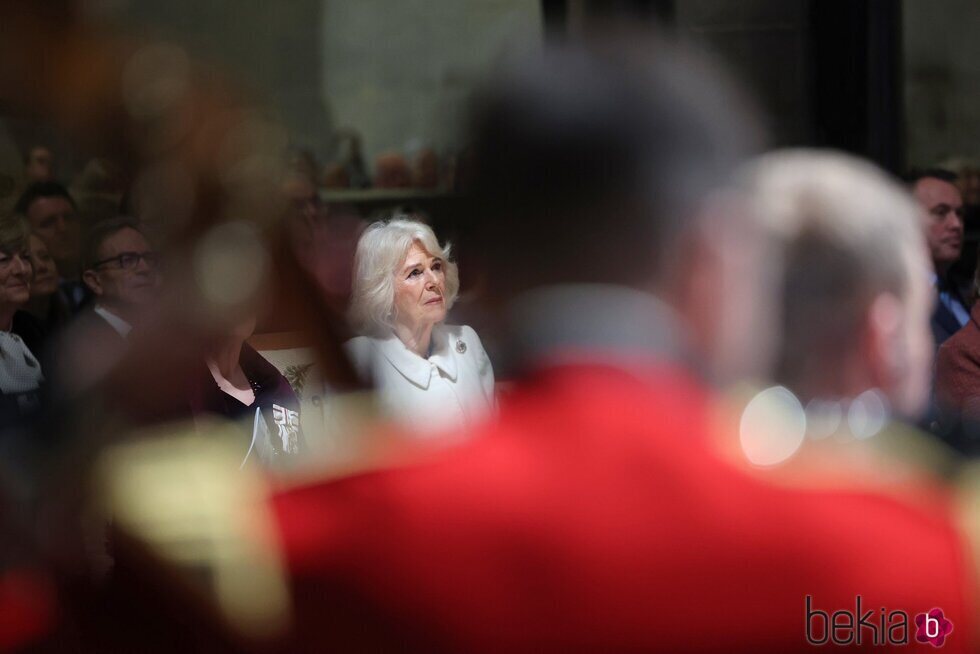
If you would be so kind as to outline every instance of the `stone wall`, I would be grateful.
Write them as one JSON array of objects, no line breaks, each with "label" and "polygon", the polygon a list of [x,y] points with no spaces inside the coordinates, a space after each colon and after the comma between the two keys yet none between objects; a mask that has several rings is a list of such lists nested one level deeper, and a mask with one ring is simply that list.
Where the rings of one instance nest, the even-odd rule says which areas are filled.
[{"label": "stone wall", "polygon": [[446,150],[454,148],[454,127],[462,109],[462,103],[475,82],[507,49],[540,43],[543,34],[539,0],[284,0],[276,3],[257,0],[104,0],[90,3],[90,15],[118,30],[168,40],[185,47],[194,58],[210,62],[240,85],[266,100],[286,125],[298,146],[311,148],[321,158],[332,157],[332,137],[336,128],[352,128],[362,135],[367,161],[388,148],[403,149],[408,140]]},{"label": "stone wall", "polygon": [[980,23],[980,4],[975,0],[903,0],[905,75],[906,141],[910,164],[922,166],[938,163],[951,156],[980,157]]}]

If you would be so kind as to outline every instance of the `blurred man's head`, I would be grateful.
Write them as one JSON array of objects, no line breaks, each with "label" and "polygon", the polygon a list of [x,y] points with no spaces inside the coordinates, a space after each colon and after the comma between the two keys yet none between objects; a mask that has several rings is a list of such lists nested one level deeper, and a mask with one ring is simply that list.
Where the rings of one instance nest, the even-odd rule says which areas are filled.
[{"label": "blurred man's head", "polygon": [[25,158],[25,177],[29,183],[53,181],[54,177],[54,158],[52,152],[46,147],[42,145],[38,145],[31,148],[28,152]]},{"label": "blurred man's head", "polygon": [[144,308],[156,298],[159,284],[156,255],[143,235],[133,223],[123,217],[99,223],[92,228],[87,249],[83,280],[95,296],[97,303],[130,322],[134,322]]},{"label": "blurred man's head", "polygon": [[960,258],[964,237],[964,205],[955,174],[941,169],[933,169],[912,174],[910,181],[913,194],[923,210],[920,213],[922,226],[935,270],[941,274]]},{"label": "blurred man's head", "polygon": [[746,248],[758,245],[747,230],[735,227],[741,215],[731,206],[725,217],[705,209],[713,193],[758,135],[756,125],[745,117],[740,99],[702,63],[660,42],[626,40],[557,46],[516,66],[496,80],[483,97],[474,121],[475,173],[472,233],[465,239],[477,247],[469,252],[461,237],[460,261],[493,280],[490,290],[504,298],[534,287],[552,284],[600,283],[627,286],[660,294],[679,310],[692,343],[709,360],[737,370],[747,361],[720,361],[731,356],[751,358],[749,342],[765,342],[748,324],[761,314],[749,307],[760,257],[746,256]]},{"label": "blurred man's head", "polygon": [[80,256],[80,227],[74,201],[65,187],[58,183],[49,181],[32,183],[23,193],[16,206],[16,211],[27,218],[32,231],[43,240],[50,254],[54,258],[63,274],[77,268]]},{"label": "blurred man's head", "polygon": [[928,393],[933,345],[929,323],[933,300],[928,281],[929,264],[920,231],[919,209],[905,190],[872,165],[846,155],[802,150],[770,153],[747,167],[744,184],[759,217],[782,247],[782,343],[777,360],[777,379],[805,399],[854,397],[869,389],[880,390],[900,413],[915,416],[924,406]]}]

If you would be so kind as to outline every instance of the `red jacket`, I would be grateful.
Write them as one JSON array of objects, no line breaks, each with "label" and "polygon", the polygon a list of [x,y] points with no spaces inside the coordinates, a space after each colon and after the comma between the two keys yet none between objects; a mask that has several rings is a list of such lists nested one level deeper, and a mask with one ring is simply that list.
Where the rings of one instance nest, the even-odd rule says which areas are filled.
[{"label": "red jacket", "polygon": [[[923,485],[914,506],[888,494],[847,488],[779,486],[724,461],[711,444],[711,397],[686,373],[670,368],[650,369],[641,376],[603,366],[563,366],[545,370],[520,385],[495,422],[486,425],[470,443],[427,463],[293,489],[274,497],[273,506],[293,585],[297,623],[290,651],[346,651],[382,647],[416,651],[504,652],[513,651],[813,652],[806,638],[823,638],[821,612],[855,611],[857,595],[877,626],[884,610],[907,612],[909,651],[932,651],[932,645],[916,643],[914,616],[938,606],[955,627],[943,650],[966,653],[978,618],[973,565],[942,488]],[[860,630],[863,646],[872,647],[873,630]]]},{"label": "red jacket", "polygon": [[980,321],[980,302],[972,308],[970,319],[964,327],[958,331],[941,345],[937,353],[935,387],[936,400],[944,411],[952,412],[957,417],[975,422],[980,420]]}]

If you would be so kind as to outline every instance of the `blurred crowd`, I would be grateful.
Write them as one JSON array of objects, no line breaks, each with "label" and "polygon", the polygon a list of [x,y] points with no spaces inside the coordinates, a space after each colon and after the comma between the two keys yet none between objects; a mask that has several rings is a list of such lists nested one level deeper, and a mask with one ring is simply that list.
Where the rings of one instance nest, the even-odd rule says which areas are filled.
[{"label": "blurred crowd", "polygon": [[[199,113],[208,102],[214,117],[190,121],[180,104],[128,110],[148,136],[137,149],[147,160],[93,159],[68,187],[59,181],[53,149],[39,144],[25,154],[24,184],[0,227],[0,651],[549,651],[802,652],[823,644],[979,651],[980,623],[980,275],[980,170],[962,161],[897,178],[854,155],[805,149],[765,151],[765,133],[750,102],[702,56],[665,41],[632,34],[550,46],[512,62],[479,90],[469,126],[465,175],[427,150],[378,157],[373,186],[458,189],[449,234],[411,205],[367,214],[326,192],[371,184],[355,135],[346,136],[343,159],[323,169],[253,119],[221,120],[231,112],[206,93],[186,100]],[[155,50],[154,74],[174,74]]]}]

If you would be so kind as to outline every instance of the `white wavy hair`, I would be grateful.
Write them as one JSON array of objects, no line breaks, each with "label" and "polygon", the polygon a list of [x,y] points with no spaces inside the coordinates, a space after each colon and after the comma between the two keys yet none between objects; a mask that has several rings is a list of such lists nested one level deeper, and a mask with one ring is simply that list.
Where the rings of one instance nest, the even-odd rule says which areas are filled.
[{"label": "white wavy hair", "polygon": [[442,247],[430,227],[405,215],[397,215],[389,220],[375,222],[366,229],[358,242],[353,266],[352,293],[349,316],[353,328],[360,334],[379,336],[387,334],[395,327],[395,281],[410,248],[415,242],[431,256],[442,259],[445,278],[445,301],[447,311],[451,308],[457,297],[459,288],[458,267],[450,258],[451,248],[449,243]]}]

